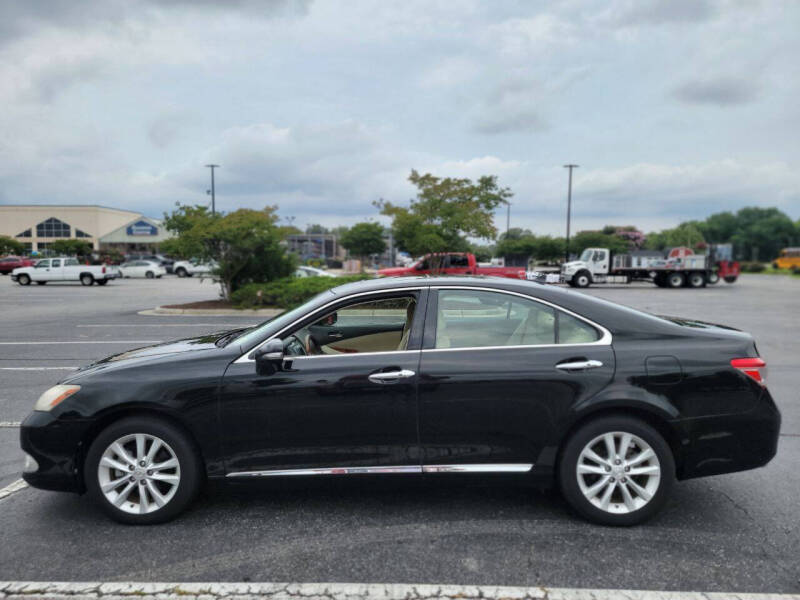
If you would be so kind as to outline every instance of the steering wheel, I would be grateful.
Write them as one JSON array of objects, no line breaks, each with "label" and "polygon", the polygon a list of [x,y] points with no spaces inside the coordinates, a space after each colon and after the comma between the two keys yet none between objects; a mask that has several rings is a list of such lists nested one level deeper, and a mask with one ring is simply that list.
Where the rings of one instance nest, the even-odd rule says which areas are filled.
[{"label": "steering wheel", "polygon": [[286,347],[290,351],[291,355],[307,355],[305,344],[301,341],[299,337],[295,335],[292,335],[287,338],[287,342]]},{"label": "steering wheel", "polygon": [[305,340],[304,348],[307,355],[314,355],[323,354],[320,346],[313,336],[310,333],[306,335]]}]

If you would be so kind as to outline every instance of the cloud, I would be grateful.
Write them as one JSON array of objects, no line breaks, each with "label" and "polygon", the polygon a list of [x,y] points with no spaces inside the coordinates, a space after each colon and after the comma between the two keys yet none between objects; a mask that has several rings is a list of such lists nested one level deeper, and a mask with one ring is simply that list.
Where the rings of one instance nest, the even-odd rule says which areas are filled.
[{"label": "cloud", "polygon": [[622,27],[628,27],[644,25],[687,24],[704,22],[715,16],[718,12],[715,3],[708,0],[617,0],[611,3],[606,10],[601,13],[601,20],[611,25]]},{"label": "cloud", "polygon": [[759,97],[759,85],[751,78],[718,77],[704,80],[700,79],[688,81],[675,88],[672,92],[672,96],[685,103],[692,104],[711,104],[719,106],[732,106],[746,104],[753,102]]}]

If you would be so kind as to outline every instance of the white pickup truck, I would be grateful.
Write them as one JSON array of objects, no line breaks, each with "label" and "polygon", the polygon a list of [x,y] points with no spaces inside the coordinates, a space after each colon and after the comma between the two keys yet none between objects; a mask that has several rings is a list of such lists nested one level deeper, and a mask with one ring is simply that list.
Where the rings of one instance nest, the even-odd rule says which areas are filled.
[{"label": "white pickup truck", "polygon": [[183,260],[175,261],[173,265],[173,272],[179,277],[191,277],[194,275],[208,275],[219,266],[215,262],[203,263],[196,259],[192,259],[190,260]]},{"label": "white pickup truck", "polygon": [[118,270],[102,265],[82,265],[76,258],[59,257],[39,260],[34,266],[17,268],[12,271],[11,278],[21,285],[29,285],[33,281],[39,285],[43,285],[49,282],[64,281],[80,281],[83,286],[90,286],[94,283],[105,285],[110,280],[118,277]]}]

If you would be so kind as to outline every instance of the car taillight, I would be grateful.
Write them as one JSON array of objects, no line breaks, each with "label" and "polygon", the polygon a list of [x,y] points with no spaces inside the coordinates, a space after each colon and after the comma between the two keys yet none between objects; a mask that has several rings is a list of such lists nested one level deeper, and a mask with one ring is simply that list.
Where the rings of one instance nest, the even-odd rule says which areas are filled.
[{"label": "car taillight", "polygon": [[731,360],[731,366],[742,372],[763,387],[766,387],[766,375],[767,373],[765,361],[760,358],[737,358]]},{"label": "car taillight", "polygon": [[104,265],[102,268],[102,273],[105,274],[106,272],[106,268]]}]

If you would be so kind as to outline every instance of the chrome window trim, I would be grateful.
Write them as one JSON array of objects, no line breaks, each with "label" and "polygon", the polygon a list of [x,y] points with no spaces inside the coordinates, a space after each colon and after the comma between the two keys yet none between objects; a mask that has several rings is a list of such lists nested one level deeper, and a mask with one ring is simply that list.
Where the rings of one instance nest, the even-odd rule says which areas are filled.
[{"label": "chrome window trim", "polygon": [[[419,291],[429,286],[416,286],[414,287],[390,288],[365,292],[349,295],[345,297],[337,297],[320,307],[300,317],[265,340],[248,350],[233,362],[233,364],[255,363],[255,360],[247,357],[264,344],[282,334],[293,327],[298,323],[340,301],[362,296],[409,291]],[[361,356],[369,354],[387,354],[393,352],[419,352],[419,350],[404,351],[397,351],[366,353],[352,353],[353,356]],[[323,355],[318,355],[311,357],[292,357],[292,361],[298,358],[316,358]],[[330,355],[333,356],[341,356],[339,355]]]},{"label": "chrome window trim", "polygon": [[552,302],[514,291],[478,286],[431,286],[430,290],[473,290],[511,295],[542,304],[570,315],[590,325],[602,333],[601,338],[593,342],[566,344],[540,344],[493,346],[474,346],[454,348],[437,348],[423,349],[422,352],[456,351],[490,349],[513,348],[537,348],[599,346],[607,346],[612,344],[612,334],[606,328],[583,316]]},{"label": "chrome window trim", "polygon": [[254,471],[232,472],[225,475],[229,478],[248,478],[282,476],[346,475],[373,474],[412,474],[435,473],[525,473],[531,471],[534,465],[530,463],[503,463],[489,464],[451,464],[433,465],[383,466],[333,467],[293,469],[258,470]]}]

